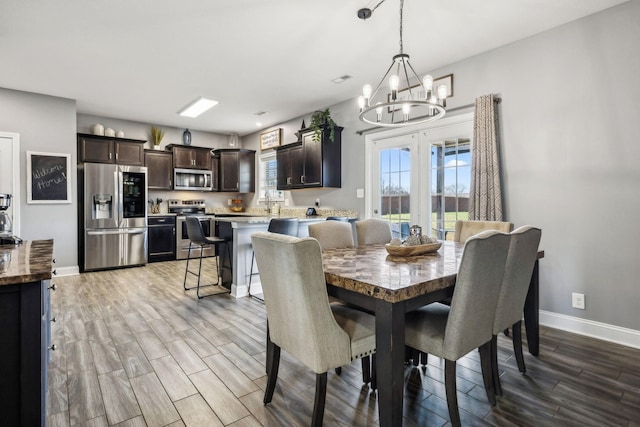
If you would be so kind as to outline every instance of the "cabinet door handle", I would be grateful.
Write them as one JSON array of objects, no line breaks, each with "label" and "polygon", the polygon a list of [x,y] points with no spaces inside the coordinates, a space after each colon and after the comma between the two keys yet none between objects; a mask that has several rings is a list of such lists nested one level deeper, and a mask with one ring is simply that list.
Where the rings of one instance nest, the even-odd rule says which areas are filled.
[{"label": "cabinet door handle", "polygon": [[291,177],[287,177],[287,184],[290,185],[291,185],[292,179]]},{"label": "cabinet door handle", "polygon": [[110,151],[109,156],[109,160],[113,159],[112,158],[112,154]]},{"label": "cabinet door handle", "polygon": [[239,187],[239,181],[238,183],[237,181],[236,186],[235,188],[238,189]]},{"label": "cabinet door handle", "polygon": [[118,160],[118,154],[116,151],[115,155],[115,159]]},{"label": "cabinet door handle", "polygon": [[303,183],[304,185],[305,181],[305,177],[303,176],[301,176],[301,183]]}]

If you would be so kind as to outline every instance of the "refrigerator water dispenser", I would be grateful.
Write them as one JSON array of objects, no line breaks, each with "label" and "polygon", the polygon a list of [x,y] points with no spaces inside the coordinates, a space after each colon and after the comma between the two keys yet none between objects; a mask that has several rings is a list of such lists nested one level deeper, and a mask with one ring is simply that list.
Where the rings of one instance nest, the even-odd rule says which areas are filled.
[{"label": "refrigerator water dispenser", "polygon": [[93,219],[111,219],[113,215],[112,214],[112,196],[108,194],[93,194]]}]

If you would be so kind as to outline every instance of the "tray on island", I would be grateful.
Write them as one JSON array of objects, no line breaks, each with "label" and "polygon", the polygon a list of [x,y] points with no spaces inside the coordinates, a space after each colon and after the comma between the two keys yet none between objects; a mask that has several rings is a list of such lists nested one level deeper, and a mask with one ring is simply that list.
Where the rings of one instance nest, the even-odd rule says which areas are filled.
[{"label": "tray on island", "polygon": [[408,246],[401,246],[397,245],[385,244],[385,248],[389,255],[403,257],[420,255],[436,251],[442,246],[442,242],[436,242],[436,243]]}]

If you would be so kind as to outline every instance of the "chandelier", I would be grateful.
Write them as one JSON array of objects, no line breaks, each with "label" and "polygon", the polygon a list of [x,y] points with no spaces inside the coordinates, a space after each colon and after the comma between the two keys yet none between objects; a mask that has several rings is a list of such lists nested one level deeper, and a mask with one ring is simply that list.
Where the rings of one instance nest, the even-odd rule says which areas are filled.
[{"label": "chandelier", "polygon": [[[393,56],[391,64],[375,89],[369,84],[363,85],[363,95],[358,98],[358,103],[360,110],[360,120],[373,125],[385,127],[399,127],[438,120],[445,115],[447,89],[446,85],[439,85],[434,91],[432,75],[427,75],[420,79],[410,63],[410,56],[403,51],[403,8],[404,0],[400,0],[400,39],[400,52]],[[359,10],[357,14],[359,18],[365,20],[370,17],[375,9],[386,0],[382,0],[373,9],[365,8]]]}]

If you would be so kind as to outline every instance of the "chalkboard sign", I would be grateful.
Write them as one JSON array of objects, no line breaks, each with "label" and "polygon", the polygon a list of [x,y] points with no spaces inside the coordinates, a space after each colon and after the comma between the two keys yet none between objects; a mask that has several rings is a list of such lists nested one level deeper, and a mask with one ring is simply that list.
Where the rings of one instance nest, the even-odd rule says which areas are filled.
[{"label": "chalkboard sign", "polygon": [[45,153],[39,152],[27,152],[27,203],[71,203],[70,160],[70,154]]}]

